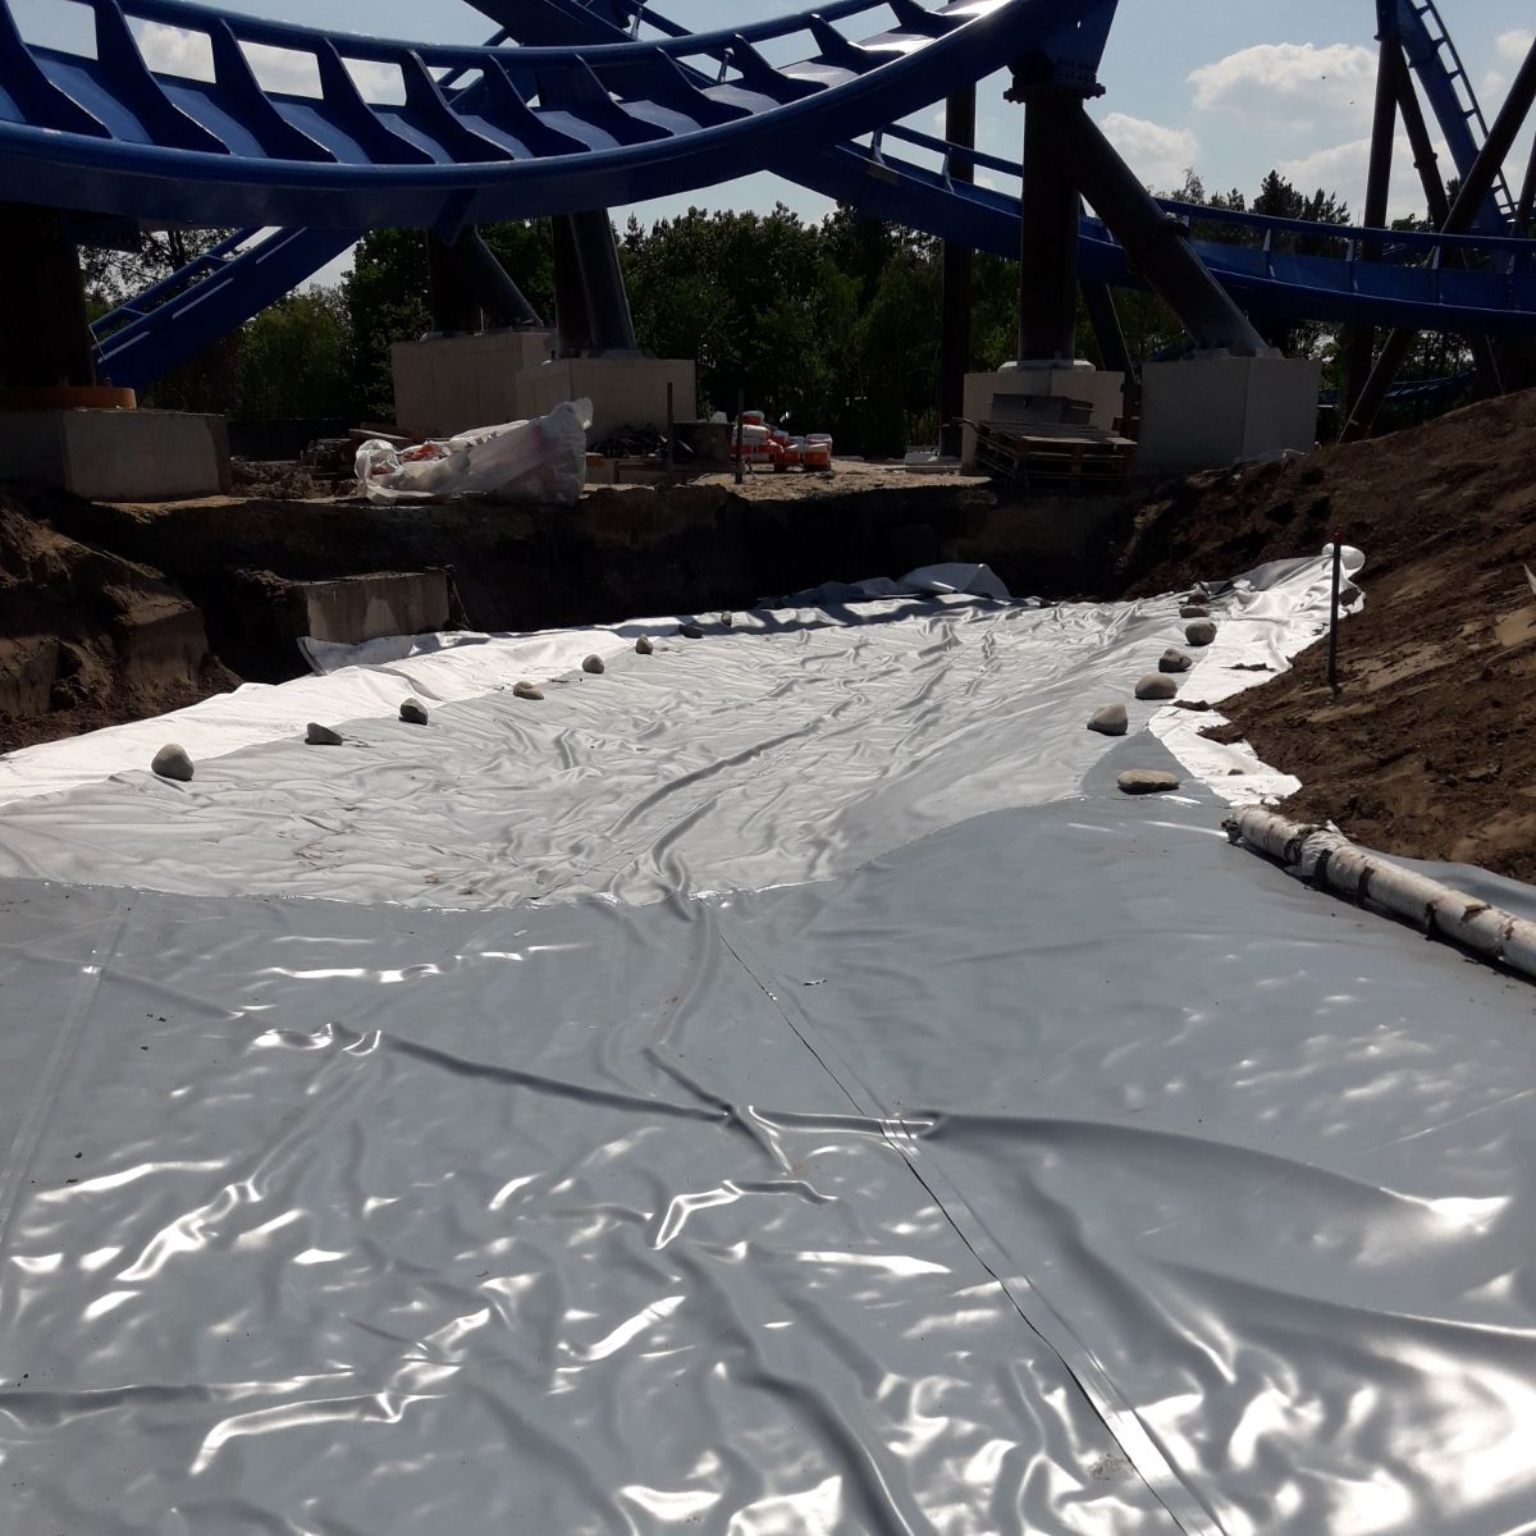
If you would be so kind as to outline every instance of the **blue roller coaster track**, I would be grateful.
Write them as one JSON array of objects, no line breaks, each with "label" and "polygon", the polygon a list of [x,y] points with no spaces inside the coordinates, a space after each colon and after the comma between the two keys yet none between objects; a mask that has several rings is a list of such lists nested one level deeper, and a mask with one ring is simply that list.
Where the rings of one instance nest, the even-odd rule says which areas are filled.
[{"label": "blue roller coaster track", "polygon": [[[96,324],[99,371],[138,388],[306,279],[371,226],[419,224],[446,236],[487,219],[566,213],[683,190],[770,168],[843,202],[978,249],[1018,254],[1019,198],[954,175],[960,161],[1017,178],[1019,166],[904,129],[899,120],[994,71],[1000,60],[1042,59],[1057,79],[1091,85],[1116,11],[1116,0],[968,0],[928,10],[913,0],[836,0],[819,11],[698,34],[631,0],[475,0],[500,30],[482,47],[392,42],[253,18],[184,0],[91,0],[95,57],[26,42],[0,0],[0,196],[142,221],[242,227],[235,236]],[[1536,276],[1528,244],[1511,237],[1513,201],[1499,177],[1466,238],[1329,229],[1330,254],[1300,255],[1291,247],[1317,230],[1281,220],[1165,204],[1169,214],[1199,225],[1193,248],[1241,306],[1267,318],[1471,330],[1536,331]],[[1470,170],[1488,131],[1459,58],[1432,0],[1396,0],[1405,50],[1462,177]],[[1119,285],[1139,282],[1133,262],[1099,219],[1084,219],[1078,252],[1083,276]],[[175,27],[204,58],[198,79],[151,70],[137,38],[145,26]],[[310,76],[303,91],[263,86],[251,59],[274,48]],[[395,101],[370,100],[356,81],[367,70],[399,77]],[[859,37],[876,11],[895,23]],[[769,63],[801,43],[795,63]]]}]

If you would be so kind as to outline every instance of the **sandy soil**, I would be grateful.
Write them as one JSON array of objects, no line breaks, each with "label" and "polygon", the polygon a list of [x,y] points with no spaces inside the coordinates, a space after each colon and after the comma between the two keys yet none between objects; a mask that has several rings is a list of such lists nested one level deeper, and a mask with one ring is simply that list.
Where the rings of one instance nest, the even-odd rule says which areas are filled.
[{"label": "sandy soil", "polygon": [[238,681],[209,654],[202,615],[180,590],[151,568],[78,542],[37,519],[10,498],[0,494],[0,751],[176,708],[232,686]]},{"label": "sandy soil", "polygon": [[1305,819],[1333,819],[1349,836],[1386,852],[1470,862],[1523,880],[1536,880],[1536,600],[1524,567],[1536,565],[1536,391],[1473,406],[1405,434],[1321,452],[1287,465],[1214,476],[1176,488],[1143,510],[1121,576],[1128,592],[1163,591],[1234,572],[1266,559],[1317,552],[1335,529],[1367,554],[1365,610],[1341,629],[1341,690],[1336,700],[1326,687],[1326,645],[1313,647],[1288,674],[1223,705],[1233,736],[1246,736],[1266,761],[1301,778],[1305,787],[1285,809]]}]

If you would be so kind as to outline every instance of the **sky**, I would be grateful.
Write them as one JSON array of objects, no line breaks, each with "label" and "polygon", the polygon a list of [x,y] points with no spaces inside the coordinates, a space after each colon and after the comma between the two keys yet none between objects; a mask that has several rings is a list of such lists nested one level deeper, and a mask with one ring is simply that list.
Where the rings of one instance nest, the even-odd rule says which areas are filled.
[{"label": "sky", "polygon": [[[1272,166],[1308,192],[1320,186],[1341,196],[1356,214],[1362,209],[1376,66],[1373,4],[1368,0],[1122,0],[1100,76],[1106,93],[1090,110],[1144,182],[1160,190],[1180,184],[1186,169],[1196,170],[1211,191],[1239,188],[1251,196]],[[230,9],[349,31],[444,42],[484,42],[495,27],[462,0],[221,0]],[[1487,119],[1491,121],[1534,35],[1531,0],[1437,0]],[[632,210],[644,223],[694,207],[763,209],[780,200],[808,219],[822,216],[831,204],[776,177],[760,174],[692,193],[612,211],[622,224]],[[702,29],[804,9],[812,0],[659,0],[659,9],[685,25]],[[1017,160],[1022,136],[1022,109],[1002,101],[1006,75],[983,82],[978,95],[978,145],[993,154]],[[1391,205],[1392,216],[1423,211],[1417,177],[1404,139],[1396,156]],[[58,24],[68,0],[9,0],[26,34]],[[1529,126],[1512,157],[1510,179],[1518,190],[1532,138]],[[929,132],[941,129],[942,113],[938,109],[910,122]],[[320,277],[332,278],[347,264],[345,257]]]}]

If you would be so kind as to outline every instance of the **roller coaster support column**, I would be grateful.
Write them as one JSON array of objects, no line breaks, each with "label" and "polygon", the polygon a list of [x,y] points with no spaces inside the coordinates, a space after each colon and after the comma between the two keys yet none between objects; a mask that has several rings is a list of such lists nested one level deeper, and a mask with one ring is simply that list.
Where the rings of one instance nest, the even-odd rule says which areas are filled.
[{"label": "roller coaster support column", "polygon": [[504,328],[520,326],[542,327],[543,322],[536,311],[476,229],[467,228],[451,248],[459,269],[475,294],[479,304],[493,325]]},{"label": "roller coaster support column", "polygon": [[473,334],[480,330],[480,304],[471,284],[455,258],[453,246],[432,232],[427,233],[428,294],[433,332],[440,335]]},{"label": "roller coaster support column", "polygon": [[[961,454],[964,381],[969,362],[972,283],[972,250],[967,246],[946,239],[942,249],[942,284],[938,414],[940,426],[939,454],[956,458]],[[950,144],[969,150],[975,147],[975,86],[970,86],[948,98],[946,108],[946,138]],[[964,156],[951,156],[947,172],[952,182],[970,184],[974,179],[974,164]]]},{"label": "roller coaster support column", "polygon": [[1165,214],[1080,105],[1052,121],[1061,154],[1071,160],[1088,201],[1124,247],[1133,266],[1174,311],[1201,349],[1227,351],[1238,356],[1265,357],[1270,351],[1251,323],[1191,249],[1182,225]]},{"label": "roller coaster support column", "polygon": [[1531,234],[1533,211],[1536,207],[1536,143],[1533,143],[1531,154],[1517,209],[1515,234],[1525,238]]},{"label": "roller coaster support column", "polygon": [[[1399,11],[1395,0],[1377,0],[1379,56],[1367,191],[1363,223],[1369,229],[1386,228],[1394,142],[1397,128],[1397,75],[1394,61],[1403,59]],[[1369,376],[1374,348],[1375,329],[1368,324],[1351,328],[1347,364],[1346,397],[1348,409],[1352,409]],[[1361,260],[1379,260],[1380,247],[1366,242],[1359,254]]]},{"label": "roller coaster support column", "polygon": [[[1536,43],[1532,44],[1479,154],[1439,232],[1456,236],[1469,231],[1536,99]],[[1342,433],[1346,441],[1366,436],[1415,339],[1416,331],[1401,328],[1392,332]]]},{"label": "roller coaster support column", "polygon": [[1082,92],[1053,85],[1036,85],[1011,89],[1009,98],[1026,100],[1021,213],[1020,283],[1017,357],[1020,362],[1073,363],[1076,353],[1076,317],[1079,198],[1072,157],[1064,153],[1055,127],[1065,118],[1082,112]]},{"label": "roller coaster support column", "polygon": [[605,208],[554,218],[554,264],[557,316],[561,354],[566,356],[592,352],[636,352],[638,348],[609,215]]},{"label": "roller coaster support column", "polygon": [[8,392],[92,387],[95,379],[83,281],[75,246],[63,232],[59,215],[54,210],[29,205],[0,204],[0,226],[5,230],[0,245],[0,386]]},{"label": "roller coaster support column", "polygon": [[[1445,227],[1450,211],[1449,197],[1438,167],[1438,159],[1417,92],[1406,53],[1399,48],[1391,61],[1394,92],[1411,145],[1415,167],[1419,174],[1431,225],[1438,230]],[[1490,398],[1500,393],[1502,388],[1499,364],[1491,340],[1484,333],[1467,336],[1482,393]],[[1446,259],[1453,268],[1464,265],[1458,252]],[[1361,391],[1350,389],[1350,415]]]}]

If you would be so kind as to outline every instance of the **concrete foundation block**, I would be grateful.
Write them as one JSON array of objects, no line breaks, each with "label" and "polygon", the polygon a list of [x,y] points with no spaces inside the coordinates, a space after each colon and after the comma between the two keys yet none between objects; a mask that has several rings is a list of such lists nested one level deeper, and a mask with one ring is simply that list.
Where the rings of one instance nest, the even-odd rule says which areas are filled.
[{"label": "concrete foundation block", "polygon": [[8,477],[37,480],[97,501],[162,501],[227,494],[231,488],[227,427],[221,416],[151,410],[45,409],[0,412],[0,464]]},{"label": "concrete foundation block", "polygon": [[521,404],[518,381],[523,371],[541,363],[554,352],[554,331],[539,329],[519,329],[397,343],[391,349],[396,421],[402,430],[424,437],[445,437],[471,429],[524,419],[531,413]]},{"label": "concrete foundation block", "polygon": [[320,582],[293,583],[288,592],[295,633],[318,640],[353,645],[385,636],[431,633],[446,629],[450,621],[450,593],[446,570],[409,573],[379,573]]},{"label": "concrete foundation block", "polygon": [[[1089,402],[1091,409],[1089,425],[1109,431],[1123,414],[1123,374],[1087,368],[1027,366],[993,372],[965,375],[962,412],[968,422],[994,422],[993,401],[996,396],[1062,397]],[[965,472],[976,473],[976,433],[968,424],[962,429],[961,466]]]},{"label": "concrete foundation block", "polygon": [[589,441],[624,426],[665,429],[668,383],[672,384],[674,420],[693,420],[697,415],[696,367],[692,361],[638,357],[578,357],[551,361],[539,367],[526,370],[519,376],[519,389],[525,416],[543,415],[560,402],[585,397],[592,401],[594,416]]},{"label": "concrete foundation block", "polygon": [[168,595],[159,601],[140,600],[131,612],[120,617],[116,625],[115,648],[128,676],[162,682],[194,682],[208,653],[205,622],[201,609]]},{"label": "concrete foundation block", "polygon": [[1287,450],[1310,451],[1316,444],[1318,402],[1323,364],[1315,359],[1219,357],[1145,364],[1137,468],[1141,474],[1185,474]]}]

